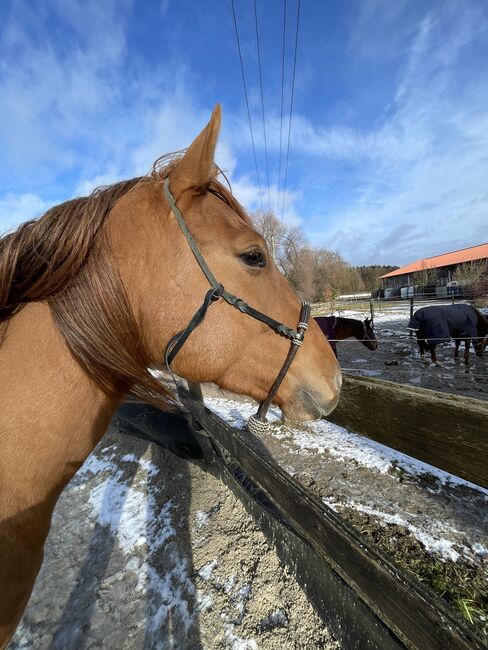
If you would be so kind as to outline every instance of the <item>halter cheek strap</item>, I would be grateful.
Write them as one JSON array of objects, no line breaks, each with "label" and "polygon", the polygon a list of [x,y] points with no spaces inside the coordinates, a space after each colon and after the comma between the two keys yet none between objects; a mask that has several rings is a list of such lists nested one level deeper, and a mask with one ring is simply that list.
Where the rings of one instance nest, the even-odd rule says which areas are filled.
[{"label": "halter cheek strap", "polygon": [[284,378],[303,340],[310,316],[310,306],[307,302],[302,303],[298,326],[295,330],[257,310],[241,299],[226,291],[223,285],[217,281],[201,253],[195,240],[190,232],[169,188],[169,179],[165,178],[163,188],[167,202],[197,261],[212,288],[206,293],[202,304],[192,318],[186,328],[172,337],[166,346],[164,354],[166,366],[171,373],[171,363],[190,335],[203,321],[210,306],[221,298],[240,311],[267,325],[277,333],[290,339],[291,344],[287,357],[266,398],[260,405],[256,415],[251,417],[248,423],[248,429],[254,433],[261,433],[268,428],[266,413]]}]

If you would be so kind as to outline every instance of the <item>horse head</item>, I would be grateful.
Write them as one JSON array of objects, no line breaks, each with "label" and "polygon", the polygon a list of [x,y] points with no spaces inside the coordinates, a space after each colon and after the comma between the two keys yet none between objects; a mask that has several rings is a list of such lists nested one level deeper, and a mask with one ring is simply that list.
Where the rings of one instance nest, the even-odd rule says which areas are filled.
[{"label": "horse head", "polygon": [[477,309],[476,311],[478,317],[477,324],[477,328],[478,340],[473,341],[476,354],[478,357],[482,357],[484,351],[488,346],[488,319],[482,312]]},{"label": "horse head", "polygon": [[[152,364],[161,362],[163,351],[169,339],[186,327],[200,305],[210,286],[176,220],[163,188],[165,180],[175,202],[212,273],[226,290],[277,321],[296,329],[300,311],[300,301],[274,262],[261,235],[255,230],[249,217],[227,188],[218,180],[214,157],[220,126],[220,108],[216,107],[208,124],[192,143],[183,156],[146,181],[135,186],[118,201],[109,216],[108,231],[110,246],[135,314],[141,326],[141,341],[147,347]],[[226,390],[247,395],[260,402],[265,398],[288,353],[290,341],[266,325],[239,311],[223,300],[216,300],[201,326],[193,332],[175,359],[173,366],[178,375],[194,382],[212,382]],[[312,318],[302,345],[275,397],[275,401],[286,416],[295,419],[313,419],[330,412],[337,404],[341,383],[340,371],[335,355]]]},{"label": "horse head", "polygon": [[371,350],[376,350],[378,347],[378,342],[376,338],[373,326],[373,322],[371,318],[366,318],[363,322],[364,334],[364,338],[362,342],[364,346]]}]

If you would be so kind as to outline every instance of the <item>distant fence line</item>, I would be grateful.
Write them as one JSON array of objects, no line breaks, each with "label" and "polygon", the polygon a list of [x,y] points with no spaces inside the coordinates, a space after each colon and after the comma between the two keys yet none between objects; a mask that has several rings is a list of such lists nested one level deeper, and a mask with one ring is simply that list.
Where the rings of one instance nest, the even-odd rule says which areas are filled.
[{"label": "distant fence line", "polygon": [[466,293],[446,296],[440,296],[436,293],[423,293],[410,296],[407,298],[397,297],[393,299],[376,298],[370,297],[369,299],[362,294],[349,296],[313,304],[312,307],[313,313],[325,313],[334,314],[334,313],[353,309],[358,311],[369,312],[370,318],[374,321],[376,313],[381,313],[385,311],[395,311],[395,308],[401,307],[405,308],[409,307],[409,315],[412,316],[416,308],[434,303],[447,303],[458,304],[475,302],[479,302],[488,307],[488,295],[481,295],[478,293]]}]

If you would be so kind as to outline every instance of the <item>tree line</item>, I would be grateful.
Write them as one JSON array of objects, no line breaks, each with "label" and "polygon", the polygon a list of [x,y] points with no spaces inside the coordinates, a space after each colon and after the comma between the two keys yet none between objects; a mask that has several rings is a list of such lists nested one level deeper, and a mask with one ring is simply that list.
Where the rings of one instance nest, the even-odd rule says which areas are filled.
[{"label": "tree line", "polygon": [[302,298],[314,302],[328,301],[341,294],[355,294],[367,291],[372,291],[380,286],[380,276],[399,267],[386,265],[352,266],[337,252],[322,248],[312,247],[300,227],[289,227],[281,221],[271,212],[256,211],[251,216],[256,228],[263,236],[274,259],[281,270]]},{"label": "tree line", "polygon": [[[399,268],[398,266],[383,265],[351,266],[338,252],[311,246],[302,230],[298,227],[289,227],[281,221],[271,212],[256,211],[251,217],[257,229],[263,236],[273,257],[281,270],[302,298],[314,302],[331,301],[339,295],[371,292],[381,287],[381,276]],[[465,292],[475,295],[486,295],[488,291],[488,261],[480,260],[461,264],[453,272],[452,279],[458,282]],[[422,288],[437,284],[437,270],[428,266],[426,262],[413,276],[413,283]]]}]

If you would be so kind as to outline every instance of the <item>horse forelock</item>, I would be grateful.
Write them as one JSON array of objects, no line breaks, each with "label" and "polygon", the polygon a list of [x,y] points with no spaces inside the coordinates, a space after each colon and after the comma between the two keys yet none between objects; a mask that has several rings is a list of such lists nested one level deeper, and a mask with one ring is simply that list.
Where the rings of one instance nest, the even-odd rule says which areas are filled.
[{"label": "horse forelock", "polygon": [[[207,185],[207,191],[227,205],[245,225],[255,229],[251,217],[242,205],[237,201],[232,192],[231,185],[225,173],[219,166],[214,163],[213,169]],[[142,179],[142,182],[149,180],[161,181],[172,174],[171,172],[185,154],[186,150],[182,150],[159,157],[154,163],[150,174]],[[221,177],[225,183],[219,180]]]}]

